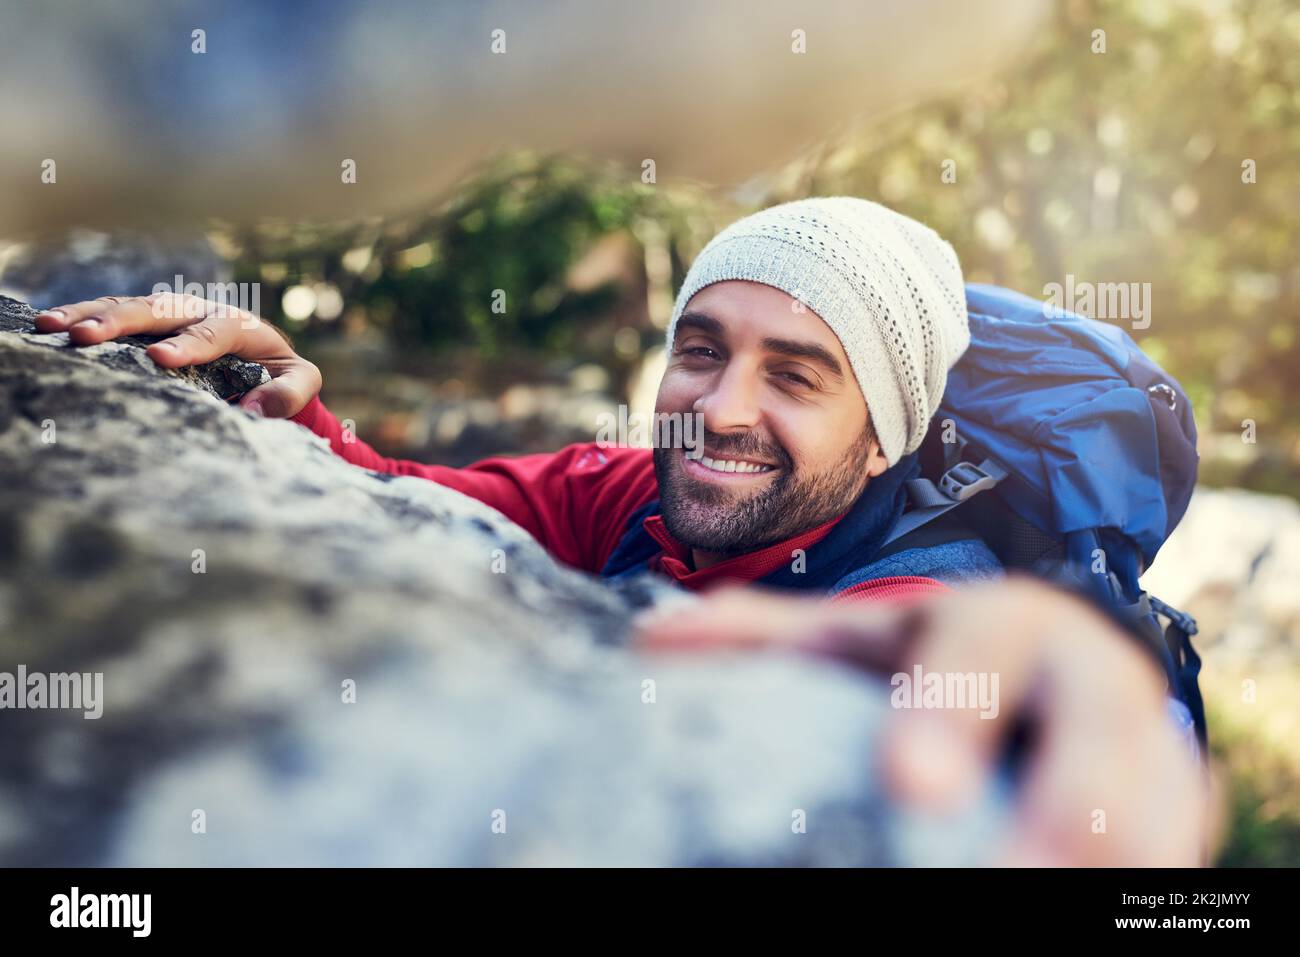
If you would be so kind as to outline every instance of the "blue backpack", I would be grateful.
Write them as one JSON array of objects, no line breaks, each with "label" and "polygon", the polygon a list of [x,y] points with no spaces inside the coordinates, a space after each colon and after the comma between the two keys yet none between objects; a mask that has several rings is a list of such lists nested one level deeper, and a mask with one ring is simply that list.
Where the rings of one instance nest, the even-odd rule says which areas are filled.
[{"label": "blue backpack", "polygon": [[1042,302],[1000,287],[969,283],[966,288],[971,344],[950,372],[944,397],[921,450],[922,478],[907,483],[911,504],[885,542],[881,555],[915,547],[957,517],[987,543],[1006,567],[1023,570],[1085,592],[1144,636],[1167,670],[1172,712],[1190,742],[1193,733],[1203,756],[1206,744],[1205,716],[1197,681],[1201,661],[1190,644],[1196,622],[1144,592],[1138,581],[1186,510],[1197,474],[1196,431],[1189,400],[1179,384],[1142,353],[1130,337],[1118,327],[1046,306]]}]

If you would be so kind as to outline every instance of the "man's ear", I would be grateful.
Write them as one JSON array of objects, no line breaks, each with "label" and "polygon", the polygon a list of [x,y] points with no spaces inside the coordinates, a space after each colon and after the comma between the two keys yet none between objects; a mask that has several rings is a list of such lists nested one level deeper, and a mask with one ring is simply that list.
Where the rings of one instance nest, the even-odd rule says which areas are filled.
[{"label": "man's ear", "polygon": [[869,443],[870,452],[867,463],[867,473],[870,478],[877,477],[889,468],[889,464],[881,449],[880,442],[873,436]]}]

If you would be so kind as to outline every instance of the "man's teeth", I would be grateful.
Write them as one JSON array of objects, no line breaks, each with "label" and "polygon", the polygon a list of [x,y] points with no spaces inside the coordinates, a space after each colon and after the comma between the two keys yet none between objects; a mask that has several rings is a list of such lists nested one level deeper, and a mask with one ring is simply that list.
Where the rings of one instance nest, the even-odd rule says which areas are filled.
[{"label": "man's teeth", "polygon": [[712,459],[704,455],[698,461],[706,468],[720,472],[729,472],[752,473],[771,471],[772,466],[734,460]]}]

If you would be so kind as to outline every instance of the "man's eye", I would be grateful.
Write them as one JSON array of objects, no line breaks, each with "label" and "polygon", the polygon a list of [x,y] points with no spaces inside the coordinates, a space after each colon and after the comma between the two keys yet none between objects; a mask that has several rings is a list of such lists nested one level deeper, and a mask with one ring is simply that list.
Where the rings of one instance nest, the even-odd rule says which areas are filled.
[{"label": "man's eye", "polygon": [[707,347],[698,346],[686,347],[679,350],[679,354],[684,355],[708,359],[720,358],[715,350]]},{"label": "man's eye", "polygon": [[796,373],[783,371],[777,373],[778,377],[786,380],[796,385],[806,388],[813,388],[812,383],[804,377]]}]

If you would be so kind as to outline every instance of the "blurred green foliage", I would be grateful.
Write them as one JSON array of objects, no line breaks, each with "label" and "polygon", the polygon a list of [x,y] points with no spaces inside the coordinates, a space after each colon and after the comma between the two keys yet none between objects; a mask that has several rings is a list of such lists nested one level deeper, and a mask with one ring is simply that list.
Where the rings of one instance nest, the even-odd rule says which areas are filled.
[{"label": "blurred green foliage", "polygon": [[463,193],[443,215],[422,220],[400,242],[419,241],[411,268],[393,268],[391,251],[381,253],[389,265],[369,289],[370,304],[399,343],[441,345],[454,341],[471,341],[485,354],[496,357],[505,348],[558,352],[570,348],[583,320],[609,310],[617,292],[606,287],[590,292],[572,293],[563,287],[566,271],[596,239],[607,232],[629,227],[638,213],[649,205],[652,194],[629,189],[603,188],[586,180],[577,168],[556,164],[480,180]]},{"label": "blurred green foliage", "polygon": [[1281,685],[1283,693],[1260,707],[1242,704],[1239,674],[1225,675],[1219,670],[1205,673],[1207,714],[1211,735],[1211,751],[1216,768],[1222,773],[1225,820],[1224,837],[1215,857],[1217,866],[1295,866],[1300,859],[1300,762],[1288,736],[1264,730],[1269,727],[1294,728],[1294,693],[1300,681],[1300,669],[1275,663],[1269,667],[1270,679]]}]

